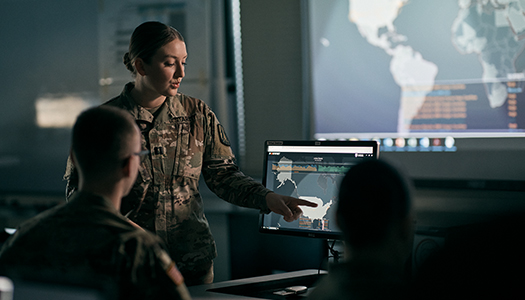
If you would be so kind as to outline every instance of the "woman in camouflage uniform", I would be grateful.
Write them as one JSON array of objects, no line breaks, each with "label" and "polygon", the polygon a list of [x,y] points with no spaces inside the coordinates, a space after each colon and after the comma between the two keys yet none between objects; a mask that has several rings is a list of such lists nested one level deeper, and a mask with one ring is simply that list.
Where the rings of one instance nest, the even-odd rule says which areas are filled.
[{"label": "woman in camouflage uniform", "polygon": [[[235,205],[258,209],[265,213],[272,211],[283,215],[288,222],[297,219],[302,212],[298,205],[317,206],[311,202],[274,193],[241,172],[237,165],[224,129],[208,106],[201,100],[179,93],[178,89],[185,74],[185,65],[187,57],[186,46],[182,35],[174,28],[158,22],[146,22],[136,28],[130,40],[129,51],[124,57],[124,62],[135,78],[134,82],[128,83],[121,94],[104,104],[120,107],[128,111],[136,120],[142,134],[142,147],[152,153],[142,159],[140,173],[131,192],[122,202],[121,212],[142,227],[155,233],[165,241],[174,260],[185,278],[187,285],[210,283],[213,279],[213,259],[217,256],[215,243],[203,210],[203,203],[199,191],[199,178],[202,173],[208,187],[221,198]],[[69,197],[77,187],[77,175],[72,165],[68,163],[65,178],[68,182],[67,193]]]}]

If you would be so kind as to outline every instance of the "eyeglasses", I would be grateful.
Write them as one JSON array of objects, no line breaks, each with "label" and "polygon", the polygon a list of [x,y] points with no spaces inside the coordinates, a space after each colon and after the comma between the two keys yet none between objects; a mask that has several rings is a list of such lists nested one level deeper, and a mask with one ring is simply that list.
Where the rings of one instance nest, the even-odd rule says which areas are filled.
[{"label": "eyeglasses", "polygon": [[141,150],[143,151],[133,153],[133,155],[142,156],[146,155],[150,153],[150,150]]}]

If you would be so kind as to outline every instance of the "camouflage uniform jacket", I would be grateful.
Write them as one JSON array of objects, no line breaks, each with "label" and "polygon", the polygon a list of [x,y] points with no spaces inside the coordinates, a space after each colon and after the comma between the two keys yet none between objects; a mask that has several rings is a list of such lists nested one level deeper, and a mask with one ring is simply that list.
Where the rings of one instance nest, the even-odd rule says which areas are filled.
[{"label": "camouflage uniform jacket", "polygon": [[[269,190],[240,171],[238,167],[223,128],[212,111],[203,101],[179,93],[173,97],[169,97],[153,116],[148,110],[135,104],[130,95],[130,91],[134,88],[134,83],[127,83],[121,95],[103,104],[124,108],[133,115],[142,133],[142,147],[151,151],[150,155],[143,157],[138,178],[129,195],[123,199],[121,212],[139,225],[157,234],[166,242],[170,254],[183,274],[188,270],[198,269],[200,266],[209,265],[216,256],[216,246],[203,210],[203,203],[199,190],[199,178],[202,173],[208,187],[221,198],[235,205],[259,209],[263,212],[268,213],[265,197]],[[67,193],[71,193],[75,188],[78,180],[72,165],[68,164],[65,177],[68,181]]]},{"label": "camouflage uniform jacket", "polygon": [[182,277],[165,250],[162,242],[156,235],[132,226],[109,201],[102,197],[86,192],[77,192],[69,202],[58,205],[24,222],[3,246],[0,255],[0,265],[4,272],[16,271],[15,275],[34,276],[41,280],[48,280],[53,277],[59,283],[92,284],[95,288],[101,283],[105,285],[112,283],[110,291],[117,293],[119,299],[190,299]]}]

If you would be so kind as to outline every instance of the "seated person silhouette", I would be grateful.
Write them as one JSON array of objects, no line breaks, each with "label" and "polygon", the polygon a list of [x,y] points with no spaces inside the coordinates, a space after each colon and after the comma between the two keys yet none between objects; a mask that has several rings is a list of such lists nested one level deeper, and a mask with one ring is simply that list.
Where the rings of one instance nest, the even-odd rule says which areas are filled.
[{"label": "seated person silhouette", "polygon": [[58,205],[24,222],[4,244],[0,253],[0,268],[4,276],[20,278],[61,278],[69,282],[99,282],[110,283],[118,299],[191,299],[182,276],[166,252],[160,239],[151,233],[136,227],[119,212],[121,198],[129,192],[139,171],[140,155],[146,154],[141,149],[140,131],[130,114],[120,109],[106,106],[88,109],[79,115],[72,131],[72,156],[80,175],[79,189],[68,203]]},{"label": "seated person silhouette", "polygon": [[413,237],[413,217],[411,205],[411,184],[401,172],[391,164],[381,160],[367,160],[352,167],[347,173],[341,183],[336,213],[336,221],[343,233],[345,250],[343,261],[330,266],[328,274],[317,285],[309,295],[308,299],[356,299],[401,298],[406,295],[408,277],[406,264],[411,252]]},{"label": "seated person silhouette", "polygon": [[428,257],[419,268],[414,280],[413,299],[515,299],[523,297],[523,290],[525,262],[522,245],[521,235],[525,230],[525,212],[517,210],[513,212],[498,213],[488,217],[483,221],[461,226],[461,231],[447,236],[443,247]]}]

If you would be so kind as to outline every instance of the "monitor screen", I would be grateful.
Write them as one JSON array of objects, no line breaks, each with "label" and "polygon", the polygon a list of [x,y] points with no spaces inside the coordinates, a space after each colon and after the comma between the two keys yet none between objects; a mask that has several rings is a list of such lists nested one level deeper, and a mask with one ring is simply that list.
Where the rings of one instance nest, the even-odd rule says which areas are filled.
[{"label": "monitor screen", "polygon": [[413,179],[440,180],[525,181],[525,157],[522,153],[525,146],[525,113],[523,104],[525,83],[525,5],[519,1],[505,1],[497,4],[493,1],[421,0],[389,1],[385,0],[309,0],[307,14],[308,60],[311,88],[312,138],[324,140],[353,139],[380,141],[381,156],[402,164]]},{"label": "monitor screen", "polygon": [[301,206],[303,214],[298,220],[291,222],[284,221],[283,217],[277,213],[262,214],[260,218],[260,232],[293,235],[297,236],[332,239],[341,239],[341,233],[335,222],[335,210],[338,200],[339,184],[348,170],[358,162],[367,159],[377,159],[379,154],[378,143],[374,141],[265,141],[265,161],[263,183],[266,187],[276,193],[307,200],[319,204],[316,208]]}]

